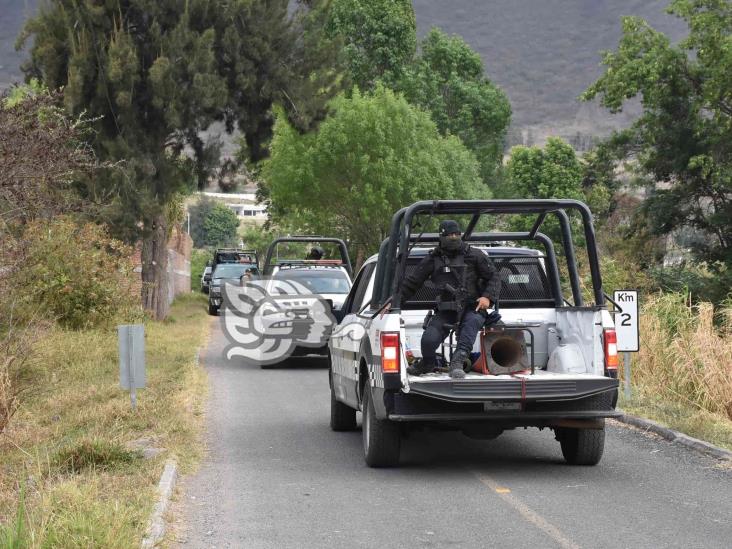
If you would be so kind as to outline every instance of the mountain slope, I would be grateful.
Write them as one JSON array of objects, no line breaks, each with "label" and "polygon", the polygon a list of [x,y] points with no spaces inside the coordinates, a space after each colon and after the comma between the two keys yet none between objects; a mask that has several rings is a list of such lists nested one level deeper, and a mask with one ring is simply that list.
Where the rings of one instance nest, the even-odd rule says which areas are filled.
[{"label": "mountain slope", "polygon": [[514,109],[512,142],[542,141],[548,135],[562,135],[568,138],[607,134],[612,128],[627,124],[638,111],[637,107],[619,116],[611,116],[596,105],[579,103],[577,96],[602,73],[599,51],[616,48],[621,33],[620,20],[621,15],[638,15],[644,17],[657,29],[667,33],[675,40],[682,38],[686,28],[684,22],[663,13],[668,0],[413,0],[420,36],[436,25],[450,34],[459,34],[481,55],[490,78],[502,87],[508,94]]},{"label": "mountain slope", "polygon": [[[601,72],[599,51],[616,48],[620,34],[620,16],[625,15],[641,15],[655,27],[677,40],[685,34],[684,23],[663,13],[668,0],[413,0],[420,35],[424,34],[434,25],[451,34],[459,34],[482,56],[489,76],[508,93],[514,111],[512,128],[509,138],[510,144],[543,142],[547,135],[562,135],[580,149],[586,147],[594,136],[605,135],[612,129],[627,124],[638,111],[637,105],[628,109],[621,115],[612,116],[594,104],[581,104],[576,98]],[[14,52],[14,42],[27,15],[35,10],[39,0],[0,0],[0,89],[23,78],[18,67],[28,52]]]}]

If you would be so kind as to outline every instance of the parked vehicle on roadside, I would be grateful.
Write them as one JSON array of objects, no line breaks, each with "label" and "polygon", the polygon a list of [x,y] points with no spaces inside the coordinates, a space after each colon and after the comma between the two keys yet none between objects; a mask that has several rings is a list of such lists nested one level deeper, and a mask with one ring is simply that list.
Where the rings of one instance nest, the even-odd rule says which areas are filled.
[{"label": "parked vehicle on roadside", "polygon": [[243,263],[252,264],[259,267],[257,251],[252,249],[234,248],[219,248],[215,250],[212,264],[214,268],[219,264],[224,263]]},{"label": "parked vehicle on roadside", "polygon": [[209,293],[208,308],[209,315],[217,315],[223,302],[223,285],[227,283],[237,285],[241,285],[242,278],[247,275],[254,276],[259,276],[259,270],[255,263],[219,263],[213,270]]},{"label": "parked vehicle on roadside", "polygon": [[201,292],[208,294],[210,286],[211,278],[213,268],[209,261],[209,263],[204,269],[201,278]]},{"label": "parked vehicle on roadside", "polygon": [[[378,253],[364,263],[340,312],[342,320],[329,341],[331,428],[337,431],[356,429],[356,413],[361,410],[365,463],[373,467],[398,465],[402,437],[413,429],[454,429],[474,438],[491,439],[514,427],[533,427],[553,429],[567,463],[592,466],[600,461],[605,444],[605,418],[616,416],[618,353],[613,320],[606,307],[590,210],[583,203],[571,200],[420,201],[394,214],[389,236],[382,244]],[[408,301],[401,300],[401,282],[437,241],[437,234],[412,234],[416,223],[424,224],[435,216],[471,216],[462,238],[491,257],[502,283],[498,307],[503,322],[484,327],[473,348],[475,360],[466,362],[467,377],[457,380],[440,371],[419,376],[407,374],[407,364],[420,355],[420,342],[426,315],[434,308],[439,289],[426,285]],[[580,213],[591,275],[593,303],[584,304],[567,210]],[[532,216],[531,230],[525,232],[472,234],[481,218],[520,214]],[[561,231],[564,265],[559,266],[553,240],[539,231],[547,216],[557,217]],[[452,333],[443,343],[442,352],[448,362],[455,346]],[[567,286],[560,280],[561,268],[568,274]],[[563,287],[571,288],[571,296],[565,295]]]}]

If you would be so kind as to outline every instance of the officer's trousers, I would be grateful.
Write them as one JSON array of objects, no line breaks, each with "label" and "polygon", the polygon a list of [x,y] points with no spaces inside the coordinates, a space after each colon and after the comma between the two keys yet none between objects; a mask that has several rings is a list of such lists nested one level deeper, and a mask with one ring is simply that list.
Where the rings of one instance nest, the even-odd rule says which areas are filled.
[{"label": "officer's trousers", "polygon": [[[434,364],[437,349],[449,333],[450,329],[446,324],[454,324],[457,317],[457,311],[442,311],[433,315],[429,324],[425,330],[421,339],[421,351],[424,362],[428,364]],[[457,341],[457,349],[471,353],[477,335],[486,320],[486,313],[469,309],[464,314]]]}]

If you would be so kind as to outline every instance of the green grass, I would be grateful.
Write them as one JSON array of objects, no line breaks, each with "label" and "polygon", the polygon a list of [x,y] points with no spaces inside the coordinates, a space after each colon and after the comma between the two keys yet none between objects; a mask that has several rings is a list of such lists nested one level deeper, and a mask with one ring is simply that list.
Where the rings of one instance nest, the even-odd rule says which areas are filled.
[{"label": "green grass", "polygon": [[[195,364],[196,349],[205,343],[210,322],[206,314],[205,295],[191,294],[177,300],[167,321],[146,323],[147,388],[139,390],[137,411],[131,411],[129,393],[119,388],[116,330],[112,329],[80,332],[54,329],[42,340],[38,351],[45,367],[37,374],[32,391],[25,396],[20,409],[0,439],[0,525],[0,548],[73,547],[131,547],[140,541],[156,496],[156,485],[166,457],[176,455],[183,472],[191,470],[201,456],[200,436],[203,404],[207,386],[204,370]],[[163,451],[153,459],[143,459],[138,447],[130,443],[142,440]]]},{"label": "green grass", "polygon": [[53,456],[52,461],[61,472],[72,473],[81,473],[88,469],[105,470],[111,470],[128,465],[136,465],[142,456],[140,450],[129,450],[117,443],[104,440],[83,440],[72,445],[63,448]]},{"label": "green grass", "polygon": [[658,422],[670,428],[729,450],[732,450],[732,421],[722,416],[677,402],[650,397],[637,397],[627,401],[620,399],[619,406],[624,411],[633,415],[644,417]]}]

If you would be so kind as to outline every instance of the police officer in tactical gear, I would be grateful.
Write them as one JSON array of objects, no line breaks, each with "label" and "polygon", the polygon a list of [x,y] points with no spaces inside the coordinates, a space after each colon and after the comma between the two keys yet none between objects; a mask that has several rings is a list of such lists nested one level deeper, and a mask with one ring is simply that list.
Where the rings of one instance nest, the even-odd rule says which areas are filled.
[{"label": "police officer in tactical gear", "polygon": [[463,364],[469,356],[478,333],[487,318],[487,312],[497,298],[500,288],[500,280],[496,269],[491,260],[480,250],[472,248],[462,241],[460,227],[456,221],[444,220],[439,225],[439,246],[435,248],[420,262],[412,273],[404,279],[402,287],[402,302],[408,301],[428,278],[441,292],[437,298],[436,314],[432,315],[421,339],[422,360],[407,368],[410,375],[420,375],[434,371],[436,367],[436,350],[449,333],[451,325],[459,328],[457,347],[452,356],[449,367],[450,378],[465,378]]},{"label": "police officer in tactical gear", "polygon": [[324,249],[319,246],[313,246],[310,251],[306,258],[308,260],[320,260],[324,257],[325,253]]}]

